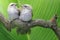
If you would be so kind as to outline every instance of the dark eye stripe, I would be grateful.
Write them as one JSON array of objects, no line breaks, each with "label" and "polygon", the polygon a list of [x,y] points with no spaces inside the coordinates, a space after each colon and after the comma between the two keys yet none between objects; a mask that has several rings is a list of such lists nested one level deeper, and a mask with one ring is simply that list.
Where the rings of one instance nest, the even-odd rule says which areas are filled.
[{"label": "dark eye stripe", "polygon": [[13,6],[15,4],[10,5]]},{"label": "dark eye stripe", "polygon": [[28,6],[23,6],[26,7]]}]

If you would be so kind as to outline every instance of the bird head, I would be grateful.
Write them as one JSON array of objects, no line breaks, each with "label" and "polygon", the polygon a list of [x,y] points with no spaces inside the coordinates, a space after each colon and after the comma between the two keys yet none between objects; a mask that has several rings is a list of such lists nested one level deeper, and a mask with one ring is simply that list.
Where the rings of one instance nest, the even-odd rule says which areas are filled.
[{"label": "bird head", "polygon": [[10,7],[16,7],[16,3],[11,3],[7,6]]},{"label": "bird head", "polygon": [[32,6],[28,4],[23,4],[21,7],[25,9],[27,9],[32,10]]}]

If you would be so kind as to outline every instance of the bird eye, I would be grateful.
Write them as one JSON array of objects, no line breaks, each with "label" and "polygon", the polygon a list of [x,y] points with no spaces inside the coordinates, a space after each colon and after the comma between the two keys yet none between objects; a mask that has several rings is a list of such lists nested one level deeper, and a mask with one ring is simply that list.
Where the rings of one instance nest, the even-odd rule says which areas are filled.
[{"label": "bird eye", "polygon": [[23,6],[26,7],[28,6]]},{"label": "bird eye", "polygon": [[15,4],[10,5],[13,6]]}]

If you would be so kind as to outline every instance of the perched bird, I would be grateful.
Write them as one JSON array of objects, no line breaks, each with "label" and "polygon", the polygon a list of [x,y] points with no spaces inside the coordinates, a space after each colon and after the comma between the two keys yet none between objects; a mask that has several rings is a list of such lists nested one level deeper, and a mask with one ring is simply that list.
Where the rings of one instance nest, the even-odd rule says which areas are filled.
[{"label": "perched bird", "polygon": [[32,20],[32,9],[31,5],[27,4],[23,4],[21,7],[21,12],[19,18],[21,20],[27,22]]},{"label": "perched bird", "polygon": [[[30,30],[27,25],[27,23],[31,21],[32,19],[32,7],[30,5],[26,4],[25,4],[21,6],[21,10],[18,10],[16,6],[16,3],[10,3],[8,7],[8,11],[10,23],[12,21],[14,21],[10,24],[14,25],[10,28],[15,28],[16,25],[17,29],[17,33],[26,34],[24,33],[30,32]],[[18,18],[18,19],[17,20],[17,18]],[[15,21],[15,19],[16,19],[16,20]],[[24,21],[25,21],[25,22],[24,23]]]},{"label": "perched bird", "polygon": [[15,3],[10,3],[8,6],[7,12],[8,11],[9,20],[10,22],[17,18],[19,18],[20,12],[17,7],[16,5],[18,4]]},{"label": "perched bird", "polygon": [[[32,7],[28,4],[23,4],[21,7],[20,14],[18,22],[19,22],[20,27],[17,28],[17,33],[26,34],[24,33],[29,33],[30,35],[31,29],[29,29],[28,25],[27,27],[28,23],[32,20],[32,14],[33,16],[32,11]],[[18,24],[16,21],[18,20],[14,21]],[[21,20],[21,21],[20,22],[20,20]]]}]

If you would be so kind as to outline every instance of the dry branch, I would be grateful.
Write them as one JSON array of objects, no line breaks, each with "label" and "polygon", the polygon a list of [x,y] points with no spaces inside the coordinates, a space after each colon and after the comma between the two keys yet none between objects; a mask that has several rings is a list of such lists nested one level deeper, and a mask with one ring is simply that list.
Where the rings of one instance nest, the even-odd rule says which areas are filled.
[{"label": "dry branch", "polygon": [[8,20],[4,18],[4,17],[0,12],[0,22],[2,22],[5,26],[6,29],[11,30],[11,28],[15,28],[13,27],[17,26],[17,33],[21,33],[21,34],[25,33],[30,32],[30,29],[37,26],[45,28],[49,28],[53,30],[57,36],[59,40],[60,40],[60,28],[57,27],[57,22],[56,24],[57,16],[56,15],[53,17],[54,19],[53,23],[52,21],[47,21],[39,19],[35,20],[30,21],[32,22],[22,22],[21,20],[17,19],[15,20],[11,23],[10,24]]},{"label": "dry branch", "polygon": [[11,26],[8,20],[4,18],[5,17],[1,14],[3,13],[0,13],[0,22],[2,22],[5,27],[8,31],[11,31]]}]

